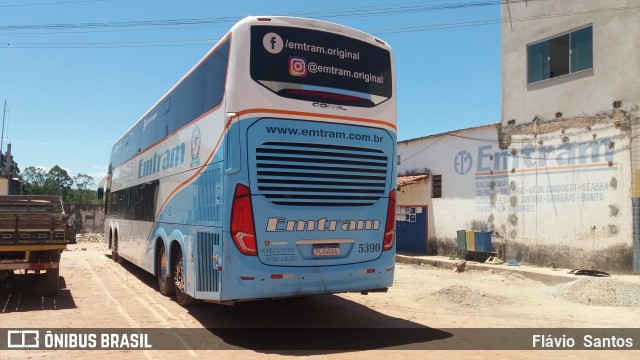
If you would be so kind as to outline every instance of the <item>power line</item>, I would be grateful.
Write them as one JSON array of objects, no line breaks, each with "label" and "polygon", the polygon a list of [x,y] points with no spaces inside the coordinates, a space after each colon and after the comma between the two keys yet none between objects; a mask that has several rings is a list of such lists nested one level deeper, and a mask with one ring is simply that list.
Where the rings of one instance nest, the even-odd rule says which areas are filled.
[{"label": "power line", "polygon": [[[490,0],[492,1],[471,2],[431,5],[404,5],[400,6],[396,4],[382,5],[375,7],[362,7],[300,13],[295,13],[291,16],[307,16],[319,19],[354,18],[395,15],[446,10],[453,10],[491,6],[504,4],[506,0]],[[45,29],[50,30],[83,29],[110,28],[147,27],[212,24],[231,23],[236,22],[243,17],[237,16],[230,17],[204,18],[169,19],[159,20],[146,20],[111,22],[79,23],[53,24],[7,25],[0,27],[0,31],[29,30]],[[407,4],[428,3],[433,2],[434,0],[409,3]],[[526,0],[509,0],[513,2],[523,2]],[[531,1],[548,1],[546,0],[527,0]]]},{"label": "power line", "polygon": [[331,18],[331,19],[340,18],[367,17],[406,14],[410,13],[427,12],[446,10],[454,10],[499,5],[503,2],[494,0],[493,1],[475,2],[470,2],[421,6],[403,6],[397,5],[384,7],[363,9],[347,10],[344,9],[319,13],[315,12],[311,13],[304,13],[300,15],[307,15],[322,19]]},{"label": "power line", "polygon": [[36,30],[40,29],[53,30],[78,29],[116,28],[125,28],[132,27],[185,25],[212,24],[234,22],[240,19],[237,17],[221,17],[219,18],[198,18],[186,19],[146,20],[111,22],[78,23],[58,24],[42,24],[20,25],[12,25],[0,26],[0,31],[25,30]]},{"label": "power line", "polygon": [[459,27],[466,27],[502,23],[512,21],[516,22],[521,21],[539,20],[540,19],[562,17],[581,15],[613,11],[627,10],[640,8],[640,4],[639,6],[635,6],[589,10],[571,12],[556,14],[539,15],[507,19],[502,18],[498,19],[475,20],[471,21],[452,23],[422,25],[407,27],[402,27],[383,29],[379,29],[367,30],[367,32],[374,34],[385,34],[400,33],[420,31],[436,30]]},{"label": "power line", "polygon": [[[75,31],[60,32],[60,28],[70,30],[77,29],[83,33],[92,32],[143,31],[140,27],[151,27],[157,30],[157,26],[164,26],[163,29],[179,27],[219,25],[238,21],[240,17],[220,17],[222,18],[163,20],[137,21],[101,23],[61,24],[27,25],[16,25],[0,27],[0,31],[10,31],[21,29],[29,31],[37,28],[55,31],[46,33],[34,33],[38,34],[55,35],[63,33],[79,33]],[[334,17],[338,11],[342,17],[353,17],[387,15],[392,10],[396,13],[400,13],[454,9],[493,5],[504,3],[504,0],[467,3],[442,4],[427,6],[415,6],[414,4],[432,3],[439,0],[427,0],[423,1],[405,3],[403,7],[396,4],[382,5],[375,7],[360,7],[329,11],[295,14],[296,16],[315,15],[321,14],[327,17]],[[82,44],[72,43],[8,43],[4,48],[99,48],[181,46],[208,45],[208,43],[192,43],[200,40],[185,40],[190,43],[156,42],[152,44],[144,41],[139,42],[139,46],[130,42],[111,42]],[[470,24],[441,24],[439,25],[431,25],[433,29],[452,27]],[[421,30],[412,29],[402,30],[402,29],[391,32],[404,32],[430,30],[425,28]],[[479,21],[476,25],[483,24],[487,21]],[[30,32],[12,35],[34,34]],[[384,30],[379,33],[389,33],[389,30]],[[105,27],[110,30],[98,30]],[[526,0],[509,0],[517,2]],[[546,0],[528,0],[532,1],[548,1]]]},{"label": "power line", "polygon": [[417,152],[404,159],[401,158],[400,160],[400,164],[402,164],[402,162],[406,161],[416,156],[429,148],[437,143],[444,138],[450,134],[444,134],[444,135],[434,142],[423,148]]},{"label": "power line", "polygon": [[4,5],[0,5],[0,8],[25,7],[35,6],[50,5],[63,5],[70,4],[89,3],[100,2],[113,1],[111,0],[76,0],[74,1],[69,1],[51,2],[24,4],[16,4]]},{"label": "power line", "polygon": [[147,47],[170,46],[190,46],[199,45],[197,46],[214,44],[220,39],[192,39],[190,40],[173,40],[151,41],[137,41],[115,42],[81,42],[59,43],[27,43],[7,44],[7,48],[108,48],[131,47]]},{"label": "power line", "polygon": [[[507,19],[491,19],[435,24],[422,25],[407,27],[400,27],[381,29],[364,30],[372,34],[391,34],[424,31],[429,31],[453,28],[470,27],[502,23],[508,21],[525,21],[590,14],[603,12],[629,10],[640,8],[640,6],[633,6],[579,11],[555,14],[540,15]],[[176,41],[156,41],[85,43],[7,43],[3,48],[91,48],[140,47],[181,46],[208,45],[207,40],[180,40]],[[113,26],[118,27],[127,26],[136,27],[143,23],[149,26],[176,24],[186,25],[205,24],[220,24],[236,21],[240,18],[230,17],[203,20],[199,19],[161,20],[120,22],[116,23],[94,23],[76,24],[77,28],[91,27],[96,28]],[[49,25],[36,25],[65,28],[68,24],[53,24]],[[0,27],[0,31],[5,31],[4,27]],[[494,3],[501,3],[500,0]]]},{"label": "power line", "polygon": [[[135,28],[129,28],[107,29],[99,30],[101,29],[92,30],[80,29],[76,31],[68,30],[70,31],[40,32],[34,32],[30,31],[26,32],[12,32],[6,35],[50,35],[54,36],[64,34],[82,34],[105,33],[128,32],[156,31],[161,30],[189,29],[200,28],[209,28],[225,26],[225,23],[221,23],[213,25],[207,24],[191,25],[177,26],[155,27],[145,29]],[[231,24],[235,22],[231,21],[228,23]]]},{"label": "power line", "polygon": [[365,31],[371,34],[392,34],[425,31],[441,30],[445,29],[465,27],[470,27],[503,23],[506,19],[487,19],[485,20],[477,20],[461,22],[435,24],[421,25],[409,27],[404,27],[381,29],[376,29],[367,30]]}]

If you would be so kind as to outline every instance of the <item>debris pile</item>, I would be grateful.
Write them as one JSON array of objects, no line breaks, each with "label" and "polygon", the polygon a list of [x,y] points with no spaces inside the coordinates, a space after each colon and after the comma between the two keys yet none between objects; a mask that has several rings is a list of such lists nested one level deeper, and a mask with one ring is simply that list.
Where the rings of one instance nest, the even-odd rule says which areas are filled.
[{"label": "debris pile", "polygon": [[575,281],[558,285],[545,289],[545,293],[553,297],[588,305],[605,306],[640,306],[640,284],[633,283],[617,279],[609,278],[582,278]]},{"label": "debris pile", "polygon": [[471,307],[490,307],[498,305],[504,302],[503,298],[496,296],[490,295],[482,291],[477,291],[462,285],[454,285],[442,289],[432,294],[435,296],[460,305]]},{"label": "debris pile", "polygon": [[76,237],[76,242],[79,243],[102,243],[104,239],[104,235],[101,233],[78,233]]}]

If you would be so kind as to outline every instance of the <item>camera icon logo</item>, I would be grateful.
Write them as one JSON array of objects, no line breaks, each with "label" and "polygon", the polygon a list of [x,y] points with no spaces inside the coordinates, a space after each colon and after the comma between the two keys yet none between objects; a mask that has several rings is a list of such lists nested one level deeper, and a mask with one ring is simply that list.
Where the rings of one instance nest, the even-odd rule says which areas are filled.
[{"label": "camera icon logo", "polygon": [[302,77],[306,77],[308,73],[307,68],[307,64],[305,59],[297,57],[290,57],[289,60],[289,74],[293,76]]}]

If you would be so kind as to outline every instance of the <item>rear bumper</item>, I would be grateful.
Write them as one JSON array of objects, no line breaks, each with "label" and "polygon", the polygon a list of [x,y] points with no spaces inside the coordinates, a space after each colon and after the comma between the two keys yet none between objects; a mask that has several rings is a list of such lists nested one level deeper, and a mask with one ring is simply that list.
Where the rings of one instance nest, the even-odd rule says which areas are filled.
[{"label": "rear bumper", "polygon": [[8,263],[2,262],[4,263],[0,263],[0,270],[45,270],[59,268],[59,262],[41,263],[17,263],[19,262],[12,263]]},{"label": "rear bumper", "polygon": [[63,250],[66,248],[66,244],[43,244],[41,245],[14,245],[0,246],[0,253],[5,252],[28,251],[38,251],[59,250]]},{"label": "rear bumper", "polygon": [[378,260],[347,265],[316,267],[295,267],[273,266],[264,265],[255,258],[255,263],[248,266],[237,263],[230,268],[224,269],[229,275],[225,275],[219,300],[240,300],[288,297],[353,292],[374,291],[390,287],[392,287],[395,269],[395,251],[385,251]]},{"label": "rear bumper", "polygon": [[43,270],[59,268],[60,255],[67,245],[53,244],[46,245],[16,245],[0,246],[0,270]]}]

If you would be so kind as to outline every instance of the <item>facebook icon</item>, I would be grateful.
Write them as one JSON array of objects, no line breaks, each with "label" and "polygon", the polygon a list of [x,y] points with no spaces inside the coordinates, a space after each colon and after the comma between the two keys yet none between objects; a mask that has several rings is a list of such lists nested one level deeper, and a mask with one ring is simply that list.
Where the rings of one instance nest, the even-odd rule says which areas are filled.
[{"label": "facebook icon", "polygon": [[284,43],[281,37],[277,33],[271,32],[264,35],[263,40],[263,45],[266,50],[270,53],[275,54],[281,52],[284,46]]}]

